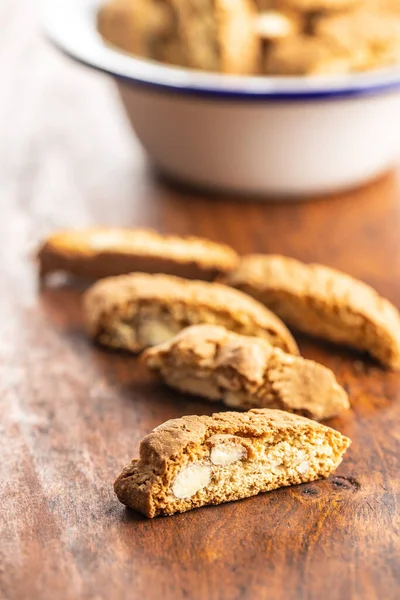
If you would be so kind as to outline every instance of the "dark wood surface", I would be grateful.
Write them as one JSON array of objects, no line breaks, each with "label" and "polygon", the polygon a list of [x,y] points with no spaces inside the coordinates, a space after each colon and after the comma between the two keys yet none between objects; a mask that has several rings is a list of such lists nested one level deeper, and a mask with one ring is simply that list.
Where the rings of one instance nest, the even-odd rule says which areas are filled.
[{"label": "dark wood surface", "polygon": [[223,408],[176,395],[155,383],[134,358],[108,353],[93,347],[82,332],[78,289],[63,287],[38,290],[34,252],[41,238],[56,229],[93,223],[154,226],[162,231],[198,234],[232,244],[239,251],[277,252],[338,267],[369,282],[400,307],[400,189],[396,174],[391,174],[365,189],[304,204],[264,204],[201,196],[169,187],[152,174],[121,110],[112,81],[64,58],[41,40],[35,21],[35,5],[28,0],[2,0],[0,7],[0,295],[0,597],[9,600],[145,598],[152,599],[393,600],[400,597],[400,377],[344,352],[300,339],[303,353],[330,366],[351,394],[352,411],[330,423],[354,440],[342,466],[330,480],[278,491],[236,503],[198,510],[170,518],[148,520],[120,506],[112,490],[113,479],[137,452],[140,438],[162,421],[185,414],[206,413]]}]

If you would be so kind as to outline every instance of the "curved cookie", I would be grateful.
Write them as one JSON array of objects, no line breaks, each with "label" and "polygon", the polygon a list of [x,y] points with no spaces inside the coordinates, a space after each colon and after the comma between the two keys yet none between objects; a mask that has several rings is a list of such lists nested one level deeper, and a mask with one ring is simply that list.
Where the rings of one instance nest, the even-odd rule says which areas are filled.
[{"label": "curved cookie", "polygon": [[135,459],[124,469],[115,482],[114,489],[119,501],[151,518],[160,515],[170,515],[207,505],[234,501],[286,486],[308,482],[326,477],[336,469],[351,441],[337,431],[303,417],[276,410],[255,409],[245,413],[225,412],[207,416],[189,416],[168,421],[158,427],[141,441],[139,459]]},{"label": "curved cookie", "polygon": [[186,64],[195,69],[235,74],[250,74],[258,72],[260,64],[260,47],[254,27],[254,19],[256,15],[256,10],[253,0],[201,0],[197,2],[190,0],[170,0],[176,11],[182,43],[186,53]]},{"label": "curved cookie", "polygon": [[289,355],[274,347],[264,340],[258,338],[242,336],[228,331],[223,327],[208,325],[197,325],[185,329],[170,341],[146,351],[143,358],[148,367],[160,374],[167,384],[181,391],[205,397],[212,401],[221,400],[227,405],[235,409],[264,408],[276,408],[303,415],[317,420],[331,418],[349,407],[348,397],[344,390],[336,381],[333,373],[327,368],[313,361]]},{"label": "curved cookie", "polygon": [[289,332],[280,320],[266,308],[248,296],[221,284],[192,281],[165,275],[150,275],[139,273],[100,280],[84,294],[84,311],[88,332],[96,340],[103,345],[138,352],[149,346],[155,345],[168,340],[188,325],[203,323],[218,324],[242,334],[257,336],[267,340],[272,344],[294,354],[298,353],[297,345]]},{"label": "curved cookie", "polygon": [[55,271],[64,271],[73,275],[93,279],[129,273],[135,271],[172,274],[192,279],[214,280],[217,275],[231,271],[238,263],[238,255],[228,246],[200,238],[163,235],[151,230],[94,227],[82,230],[60,232],[50,237],[44,244],[38,254],[41,277]]},{"label": "curved cookie", "polygon": [[298,330],[311,335],[367,352],[383,364],[394,369],[400,369],[400,318],[398,310],[387,300],[380,297],[374,289],[364,283],[334,269],[316,264],[305,264],[287,257],[272,255],[250,255],[243,257],[238,268],[227,277],[227,283],[249,294],[263,303],[281,317],[284,322]]}]

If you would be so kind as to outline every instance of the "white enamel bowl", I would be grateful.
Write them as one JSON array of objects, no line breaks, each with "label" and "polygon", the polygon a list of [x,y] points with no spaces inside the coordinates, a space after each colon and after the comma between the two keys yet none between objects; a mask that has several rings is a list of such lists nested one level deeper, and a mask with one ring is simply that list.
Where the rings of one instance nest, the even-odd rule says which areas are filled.
[{"label": "white enamel bowl", "polygon": [[309,78],[227,76],[165,66],[152,61],[133,58],[105,46],[96,30],[96,13],[100,0],[44,0],[43,18],[46,31],[55,44],[77,60],[112,75],[115,79],[132,126],[151,159],[164,173],[182,181],[206,188],[267,197],[307,199],[312,195],[336,192],[362,184],[376,177],[396,164],[400,156],[400,67],[360,74]]}]

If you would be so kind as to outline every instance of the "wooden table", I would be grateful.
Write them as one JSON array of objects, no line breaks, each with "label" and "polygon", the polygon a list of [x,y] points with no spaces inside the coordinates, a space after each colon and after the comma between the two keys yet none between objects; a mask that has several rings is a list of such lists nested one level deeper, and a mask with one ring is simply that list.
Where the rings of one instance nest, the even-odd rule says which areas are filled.
[{"label": "wooden table", "polygon": [[148,520],[120,505],[113,493],[113,479],[137,451],[140,438],[162,421],[185,414],[208,413],[222,408],[163,390],[133,358],[108,353],[91,346],[82,330],[78,289],[63,287],[38,290],[34,252],[42,237],[58,228],[95,223],[154,226],[162,231],[197,234],[232,244],[240,252],[276,252],[333,265],[365,280],[400,306],[400,188],[394,173],[362,190],[305,204],[264,204],[203,196],[170,188],[152,174],[119,106],[112,81],[71,62],[49,47],[40,37],[35,22],[35,6],[27,0],[2,0],[0,7],[0,273],[0,403],[1,475],[0,598],[10,600],[146,598],[150,599],[393,600],[400,597],[400,423],[400,377],[360,360],[354,355],[300,339],[303,353],[332,367],[351,395],[353,410],[330,424],[352,438],[353,444],[337,474],[329,480],[261,495],[252,499],[163,519]]}]

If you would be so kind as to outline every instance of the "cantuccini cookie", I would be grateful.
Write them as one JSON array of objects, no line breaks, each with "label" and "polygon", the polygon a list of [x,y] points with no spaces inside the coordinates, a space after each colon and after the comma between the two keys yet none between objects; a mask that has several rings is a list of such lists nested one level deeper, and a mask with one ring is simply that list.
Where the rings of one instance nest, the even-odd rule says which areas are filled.
[{"label": "cantuccini cookie", "polygon": [[268,255],[250,255],[243,257],[238,268],[228,276],[227,283],[247,293],[262,302],[279,316],[290,326],[305,333],[366,352],[388,367],[395,369],[400,369],[400,318],[398,310],[387,300],[379,296],[375,290],[366,284],[332,268],[316,264],[305,264],[297,260],[282,256]]},{"label": "cantuccini cookie", "polygon": [[167,384],[178,390],[201,396],[213,401],[222,400],[226,405],[236,409],[263,408],[281,409],[319,420],[330,418],[349,408],[349,402],[346,392],[336,381],[334,374],[327,368],[313,361],[290,355],[272,346],[263,339],[244,336],[227,331],[224,327],[208,325],[197,325],[185,329],[168,342],[148,350],[144,353],[143,358],[148,367],[158,373]]},{"label": "cantuccini cookie", "polygon": [[88,333],[97,341],[105,346],[139,352],[145,348],[168,340],[189,325],[204,323],[218,324],[242,334],[260,337],[290,353],[297,354],[298,350],[296,343],[284,324],[272,313],[261,304],[245,294],[221,284],[198,281],[193,281],[166,275],[151,275],[140,273],[134,273],[129,275],[105,279],[98,282],[84,294],[84,312]]},{"label": "cantuccini cookie", "polygon": [[106,43],[116,47],[130,54],[176,64],[182,64],[183,58],[182,49],[177,42],[177,32],[175,16],[171,6],[163,0],[111,0],[99,9],[97,20],[98,29]]},{"label": "cantuccini cookie", "polygon": [[354,56],[350,55],[342,49],[335,47],[326,40],[312,36],[301,34],[288,36],[277,39],[266,54],[264,61],[264,74],[275,75],[297,76],[306,75],[321,75],[347,73],[352,71],[354,67]]},{"label": "cantuccini cookie", "polygon": [[95,279],[129,273],[134,271],[172,274],[191,279],[213,280],[218,275],[231,271],[238,264],[238,257],[235,251],[228,246],[200,238],[163,235],[153,230],[94,227],[88,229],[59,232],[50,237],[43,245],[38,254],[41,277],[56,271],[63,271],[73,275],[91,279]]},{"label": "cantuccini cookie", "polygon": [[177,15],[181,40],[186,56],[186,64],[191,68],[235,74],[252,74],[258,72],[260,65],[260,48],[254,25],[256,10],[253,0],[199,0],[195,2],[191,0],[169,0],[174,7]]},{"label": "cantuccini cookie", "polygon": [[343,53],[347,54],[352,63],[352,69],[359,71],[388,66],[400,62],[400,15],[389,11],[381,10],[373,10],[367,8],[342,14],[323,16],[315,23],[315,39],[323,41]]},{"label": "cantuccini cookie", "polygon": [[168,421],[157,428],[141,442],[139,459],[133,460],[123,471],[113,485],[119,501],[151,518],[160,515],[170,515],[207,505],[218,504],[241,499],[286,486],[308,482],[326,477],[336,469],[351,441],[339,432],[304,417],[277,410],[254,409],[246,413],[227,412],[206,416],[189,416]]}]

